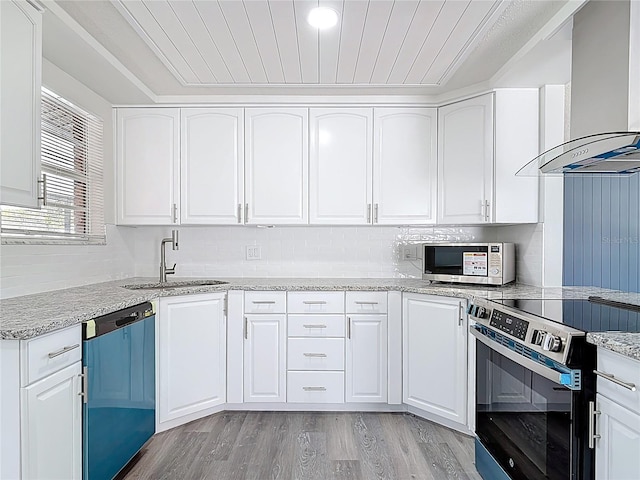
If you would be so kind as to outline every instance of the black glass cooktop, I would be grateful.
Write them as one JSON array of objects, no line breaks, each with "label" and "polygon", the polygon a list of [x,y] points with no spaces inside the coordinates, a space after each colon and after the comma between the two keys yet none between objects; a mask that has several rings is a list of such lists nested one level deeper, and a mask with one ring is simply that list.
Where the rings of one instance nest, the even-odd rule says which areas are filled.
[{"label": "black glass cooktop", "polygon": [[627,332],[640,332],[640,306],[604,300],[599,297],[591,297],[587,299],[512,299],[492,300],[493,302],[521,310],[534,315],[561,323],[586,332],[622,331]]}]

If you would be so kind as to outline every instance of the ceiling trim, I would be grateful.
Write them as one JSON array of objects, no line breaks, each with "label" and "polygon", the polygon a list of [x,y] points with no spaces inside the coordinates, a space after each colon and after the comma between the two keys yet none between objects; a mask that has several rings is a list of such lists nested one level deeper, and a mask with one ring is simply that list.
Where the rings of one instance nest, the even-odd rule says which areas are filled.
[{"label": "ceiling trim", "polygon": [[158,102],[158,96],[144,83],[103,46],[63,9],[52,0],[46,0],[45,4],[47,9],[67,26],[110,64],[147,97],[154,102]]}]

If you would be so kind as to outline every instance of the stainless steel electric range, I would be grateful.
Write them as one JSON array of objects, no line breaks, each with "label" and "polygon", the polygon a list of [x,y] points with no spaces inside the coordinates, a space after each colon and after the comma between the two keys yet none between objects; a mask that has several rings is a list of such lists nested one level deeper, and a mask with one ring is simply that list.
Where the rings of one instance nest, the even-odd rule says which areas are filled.
[{"label": "stainless steel electric range", "polygon": [[485,480],[539,480],[594,480],[593,415],[590,408],[595,400],[596,347],[586,342],[586,332],[619,331],[640,332],[640,306],[608,301],[598,297],[586,299],[541,300],[537,299],[476,300],[469,307],[471,333],[476,337],[476,467]]}]

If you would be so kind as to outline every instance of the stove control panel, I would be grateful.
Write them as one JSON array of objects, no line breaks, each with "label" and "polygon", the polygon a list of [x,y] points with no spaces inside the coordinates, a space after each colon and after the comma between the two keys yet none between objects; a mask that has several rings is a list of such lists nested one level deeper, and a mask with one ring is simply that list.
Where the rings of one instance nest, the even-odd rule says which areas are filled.
[{"label": "stove control panel", "polygon": [[490,319],[490,326],[491,326],[520,340],[524,341],[526,336],[529,323],[527,321],[494,309]]},{"label": "stove control panel", "polygon": [[562,350],[563,345],[561,337],[545,331],[541,330],[534,330],[532,335],[531,342],[533,344],[541,347],[544,351],[559,352]]}]

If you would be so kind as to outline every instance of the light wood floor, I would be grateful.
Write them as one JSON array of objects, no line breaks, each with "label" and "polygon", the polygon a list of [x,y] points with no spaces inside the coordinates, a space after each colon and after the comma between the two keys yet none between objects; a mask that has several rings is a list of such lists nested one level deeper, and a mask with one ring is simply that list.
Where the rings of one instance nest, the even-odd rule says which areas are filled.
[{"label": "light wood floor", "polygon": [[131,464],[119,475],[118,480],[166,479],[258,480],[295,479],[340,480],[353,479],[372,480],[376,479],[421,480],[467,479],[481,480],[473,464],[473,442],[471,438],[408,414],[398,413],[345,413],[223,412],[156,435]]}]

